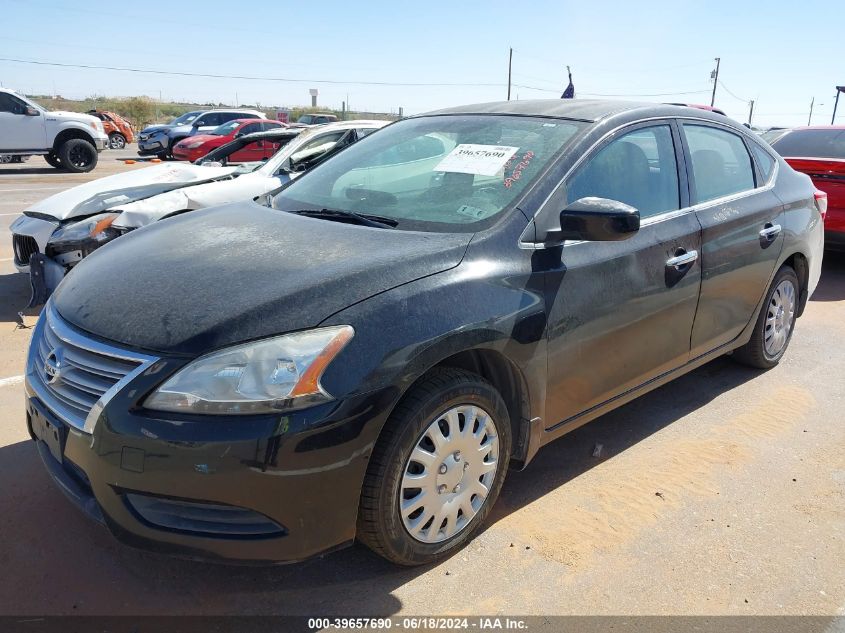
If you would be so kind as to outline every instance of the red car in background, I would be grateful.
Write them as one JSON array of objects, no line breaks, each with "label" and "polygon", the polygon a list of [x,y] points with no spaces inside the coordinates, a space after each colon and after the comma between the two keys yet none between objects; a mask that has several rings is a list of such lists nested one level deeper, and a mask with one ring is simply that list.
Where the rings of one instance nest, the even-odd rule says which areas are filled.
[{"label": "red car in background", "polygon": [[827,194],[827,212],[825,218],[825,247],[845,251],[845,126],[811,126],[791,129],[768,133],[763,136],[771,145],[794,169],[810,176],[816,187]]},{"label": "red car in background", "polygon": [[[192,162],[204,156],[214,149],[232,141],[236,138],[248,134],[287,127],[283,122],[251,118],[249,119],[236,119],[223,124],[208,133],[188,137],[180,141],[173,146],[172,155],[176,160],[187,160]],[[245,147],[234,153],[229,158],[229,162],[249,162],[267,160],[279,149],[280,144],[263,141],[259,141]]]}]

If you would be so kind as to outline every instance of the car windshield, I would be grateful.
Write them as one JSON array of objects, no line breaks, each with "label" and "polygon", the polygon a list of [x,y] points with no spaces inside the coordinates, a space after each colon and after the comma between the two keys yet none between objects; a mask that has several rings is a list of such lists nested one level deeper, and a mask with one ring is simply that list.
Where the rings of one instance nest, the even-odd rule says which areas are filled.
[{"label": "car windshield", "polygon": [[226,136],[236,129],[242,124],[238,121],[230,121],[219,126],[213,130],[207,133],[211,135],[222,136]]},{"label": "car windshield", "polygon": [[177,125],[184,125],[189,123],[193,121],[201,112],[188,112],[178,117],[170,122],[170,125],[176,126]]},{"label": "car windshield", "polygon": [[289,211],[328,209],[373,214],[395,220],[399,229],[447,232],[475,231],[492,224],[543,171],[586,123],[548,118],[500,115],[442,115],[403,120],[366,137],[315,168],[281,191],[274,200],[274,208]]},{"label": "car windshield", "polygon": [[845,128],[834,129],[815,129],[793,130],[770,142],[772,146],[782,157],[809,157],[845,159]]}]

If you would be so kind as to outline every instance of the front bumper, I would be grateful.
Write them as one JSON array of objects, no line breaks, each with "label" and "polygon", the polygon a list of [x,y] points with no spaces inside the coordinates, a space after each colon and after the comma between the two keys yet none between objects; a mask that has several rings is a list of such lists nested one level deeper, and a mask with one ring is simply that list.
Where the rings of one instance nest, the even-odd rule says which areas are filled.
[{"label": "front bumper", "polygon": [[101,138],[99,137],[94,139],[95,148],[96,148],[98,152],[108,149],[109,145],[109,140],[107,136]]},{"label": "front bumper", "polygon": [[169,147],[169,142],[167,136],[154,136],[143,140],[139,139],[138,144],[138,154],[142,156],[151,155],[156,155],[168,151]]},{"label": "front bumper", "polygon": [[10,230],[12,234],[13,252],[13,262],[18,272],[29,273],[29,260],[32,255],[45,252],[48,241],[60,224],[58,220],[49,220],[23,215],[10,224]]},{"label": "front bumper", "polygon": [[175,146],[172,152],[173,157],[179,160],[183,160],[193,162],[208,153],[209,150],[204,150],[201,148],[192,149],[182,148]]},{"label": "front bumper", "polygon": [[[149,391],[186,362],[161,359],[112,395],[106,394],[94,408],[103,405],[88,431],[65,424],[38,398],[33,371],[40,371],[29,363],[25,385],[27,397],[27,424],[51,475],[63,491],[92,518],[101,519],[115,537],[126,544],[163,553],[195,558],[260,562],[295,562],[342,546],[354,540],[359,497],[368,458],[391,403],[391,393],[375,392],[283,415],[222,418],[183,415],[176,419],[142,409],[139,404]],[[209,517],[223,514],[263,518],[278,529],[248,534]],[[40,415],[63,432],[60,443],[47,450]],[[164,513],[150,514],[139,500],[153,500],[158,508],[176,508],[177,519],[159,519]],[[179,521],[199,518],[199,524]]]}]

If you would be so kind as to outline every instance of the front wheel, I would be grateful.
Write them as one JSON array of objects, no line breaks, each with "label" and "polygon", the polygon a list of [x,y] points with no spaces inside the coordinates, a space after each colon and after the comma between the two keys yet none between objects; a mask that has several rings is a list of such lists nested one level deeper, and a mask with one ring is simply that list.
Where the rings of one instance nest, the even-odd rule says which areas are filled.
[{"label": "front wheel", "polygon": [[800,284],[795,272],[789,265],[784,265],[778,271],[767,293],[765,302],[757,319],[752,336],[748,343],[734,351],[733,358],[744,364],[763,369],[771,368],[778,364],[785,353],[792,336],[797,315]]},{"label": "front wheel", "polygon": [[500,395],[492,385],[476,374],[454,368],[443,368],[432,372],[411,389],[389,419],[375,448],[364,483],[359,511],[358,538],[376,553],[397,564],[416,565],[429,563],[452,553],[464,545],[484,522],[497,498],[506,474],[511,449],[511,428],[507,409]]},{"label": "front wheel", "polygon": [[98,160],[97,152],[94,146],[90,143],[81,139],[70,139],[63,144],[59,149],[59,157],[61,161],[61,167],[69,171],[77,173],[89,172],[95,168]]}]

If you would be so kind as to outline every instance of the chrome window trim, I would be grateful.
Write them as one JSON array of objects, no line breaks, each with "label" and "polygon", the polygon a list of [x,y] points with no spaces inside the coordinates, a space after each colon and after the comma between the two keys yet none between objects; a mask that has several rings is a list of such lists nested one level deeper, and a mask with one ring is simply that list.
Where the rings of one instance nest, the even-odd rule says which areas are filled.
[{"label": "chrome window trim", "polygon": [[[529,224],[535,222],[537,216],[560,190],[576,169],[607,139],[625,128],[652,121],[675,121],[681,124],[685,121],[691,121],[708,123],[726,130],[740,137],[746,143],[748,142],[743,135],[730,125],[709,119],[689,116],[682,117],[662,115],[625,123],[610,130],[603,135],[587,149],[564,175],[556,186],[538,207]],[[640,228],[679,217],[686,214],[703,210],[709,207],[732,202],[773,188],[780,168],[780,162],[776,159],[774,168],[769,180],[764,185],[693,205],[651,216],[641,221]],[[541,243],[525,242],[520,239],[518,243],[519,248],[525,250],[541,250],[561,246],[569,246],[592,242],[585,240],[567,240],[559,244],[547,245]],[[748,147],[749,159],[756,165]]]},{"label": "chrome window trim", "polygon": [[[27,357],[26,372],[26,383],[47,408],[69,426],[88,434],[92,434],[101,413],[110,400],[130,382],[153,365],[160,358],[107,344],[90,338],[68,326],[48,301],[34,329]],[[119,359],[139,363],[137,367],[125,375],[104,393],[95,403],[87,414],[82,427],[72,418],[50,405],[56,400],[45,388],[40,377],[35,373],[40,369],[36,367],[40,339],[44,327],[50,327],[53,333],[61,340],[71,345],[94,353]]]}]

